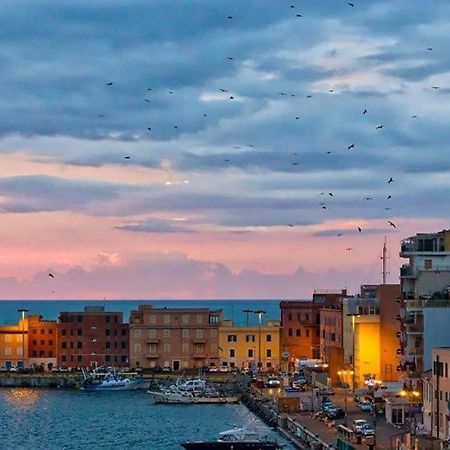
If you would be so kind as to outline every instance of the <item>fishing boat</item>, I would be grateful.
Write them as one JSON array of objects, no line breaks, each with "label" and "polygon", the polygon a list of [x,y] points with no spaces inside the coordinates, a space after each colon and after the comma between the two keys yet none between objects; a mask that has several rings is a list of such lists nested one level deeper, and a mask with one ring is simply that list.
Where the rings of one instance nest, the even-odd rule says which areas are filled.
[{"label": "fishing boat", "polygon": [[90,374],[83,370],[82,371],[83,378],[80,389],[88,391],[116,391],[133,390],[145,388],[147,384],[143,378],[138,376],[126,376],[122,373],[113,371],[109,371],[105,373],[95,373]]},{"label": "fishing boat", "polygon": [[161,391],[149,391],[149,393],[153,398],[155,403],[162,404],[223,404],[238,403],[240,399],[236,396],[228,396],[222,395],[213,388],[209,388],[202,391],[192,391],[179,389],[176,385],[173,385],[168,388]]},{"label": "fishing boat", "polygon": [[220,433],[218,439],[214,441],[201,441],[185,442],[180,445],[187,450],[244,450],[274,450],[282,448],[280,444],[274,440],[270,440],[267,436],[263,435],[253,428],[246,427],[242,428],[236,428]]}]

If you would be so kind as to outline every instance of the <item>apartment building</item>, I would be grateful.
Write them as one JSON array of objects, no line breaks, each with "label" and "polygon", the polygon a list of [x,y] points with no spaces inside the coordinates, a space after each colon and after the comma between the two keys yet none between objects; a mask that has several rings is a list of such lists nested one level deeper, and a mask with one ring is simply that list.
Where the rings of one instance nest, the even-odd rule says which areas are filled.
[{"label": "apartment building", "polygon": [[259,367],[263,370],[280,369],[280,320],[269,320],[260,326],[235,326],[231,320],[223,320],[219,328],[219,347],[220,363],[222,367],[236,368],[240,369],[249,368],[255,369]]},{"label": "apartment building", "polygon": [[28,323],[27,319],[21,319],[17,325],[4,325],[0,326],[0,367],[15,367],[20,366],[25,367],[29,367],[28,358]]},{"label": "apartment building", "polygon": [[408,259],[408,263],[403,265],[400,272],[401,286],[401,311],[398,318],[401,324],[401,329],[399,334],[401,359],[399,367],[406,377],[413,378],[418,377],[425,371],[431,369],[432,357],[432,348],[448,344],[448,334],[447,329],[450,318],[450,303],[449,299],[450,281],[450,230],[444,230],[436,233],[420,233],[402,241],[401,246],[400,256]]},{"label": "apartment building", "polygon": [[94,368],[101,365],[117,367],[127,367],[129,363],[129,343],[128,324],[123,323],[123,312],[106,311],[104,307],[94,306],[86,306],[83,311],[75,312],[61,312],[59,316],[57,366],[78,367],[87,367]]},{"label": "apartment building", "polygon": [[151,305],[139,305],[138,309],[131,311],[130,322],[130,362],[132,367],[154,368],[159,367],[168,367],[175,371],[186,369],[219,365],[219,327],[223,319],[223,312],[211,310],[207,308],[156,308]]},{"label": "apartment building", "polygon": [[57,350],[58,328],[58,323],[55,321],[44,320],[42,316],[38,315],[31,315],[26,318],[28,325],[28,362],[30,367],[41,366],[46,370],[51,369],[52,367],[57,365]]}]

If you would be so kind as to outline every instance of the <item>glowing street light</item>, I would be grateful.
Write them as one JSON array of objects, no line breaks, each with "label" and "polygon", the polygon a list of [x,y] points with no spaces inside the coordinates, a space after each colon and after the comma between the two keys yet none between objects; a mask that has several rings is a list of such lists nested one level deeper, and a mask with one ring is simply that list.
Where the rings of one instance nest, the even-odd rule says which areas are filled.
[{"label": "glowing street light", "polygon": [[25,333],[25,313],[28,312],[28,309],[21,308],[17,310],[19,311],[17,312],[21,313],[22,327],[22,368],[25,368],[25,341],[24,337]]}]

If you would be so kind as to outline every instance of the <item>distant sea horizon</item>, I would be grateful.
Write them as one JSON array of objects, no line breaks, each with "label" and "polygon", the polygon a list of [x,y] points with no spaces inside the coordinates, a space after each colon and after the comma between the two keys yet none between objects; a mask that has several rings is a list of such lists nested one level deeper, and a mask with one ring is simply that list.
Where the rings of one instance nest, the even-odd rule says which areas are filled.
[{"label": "distant sea horizon", "polygon": [[[28,310],[27,315],[40,315],[47,320],[57,320],[61,311],[82,311],[85,306],[104,306],[106,311],[117,311],[122,312],[124,322],[129,322],[130,312],[143,304],[151,304],[157,307],[166,307],[179,308],[183,307],[194,308],[206,308],[223,310],[225,319],[231,320],[237,325],[247,325],[247,314],[243,310],[259,310],[263,309],[266,313],[263,320],[280,320],[279,302],[283,300],[291,301],[307,299],[190,299],[183,300],[177,299],[159,299],[137,300],[130,299],[118,300],[94,300],[76,299],[72,300],[54,299],[33,300],[26,299],[22,300],[0,300],[0,324],[16,324],[19,317],[18,309],[23,308]],[[257,325],[257,315],[249,313],[248,318],[249,325]]]}]

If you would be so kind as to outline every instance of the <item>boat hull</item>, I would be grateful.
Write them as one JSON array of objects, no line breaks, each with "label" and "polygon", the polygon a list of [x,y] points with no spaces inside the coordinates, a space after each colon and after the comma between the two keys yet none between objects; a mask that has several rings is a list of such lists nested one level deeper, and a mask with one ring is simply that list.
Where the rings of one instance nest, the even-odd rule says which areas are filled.
[{"label": "boat hull", "polygon": [[279,449],[282,447],[275,442],[216,442],[196,442],[182,443],[181,445],[184,449],[189,450],[274,450]]},{"label": "boat hull", "polygon": [[152,396],[155,402],[159,404],[224,404],[237,403],[239,402],[239,398],[235,396],[227,397],[203,397],[187,396],[185,397],[177,395],[170,395],[164,394],[157,392],[149,392]]},{"label": "boat hull", "polygon": [[84,383],[81,387],[82,390],[89,391],[118,391],[135,390],[139,389],[146,388],[146,384],[139,381],[132,381],[134,382],[120,383],[121,382],[113,383],[105,383],[101,384],[97,383]]}]

